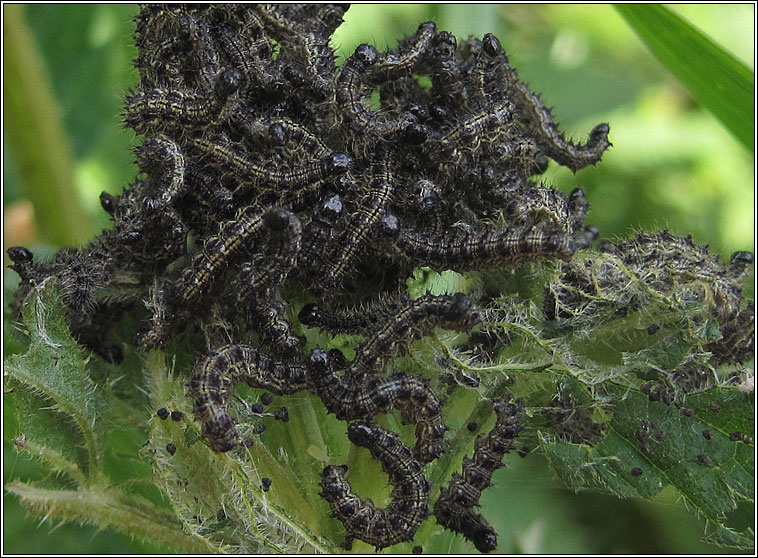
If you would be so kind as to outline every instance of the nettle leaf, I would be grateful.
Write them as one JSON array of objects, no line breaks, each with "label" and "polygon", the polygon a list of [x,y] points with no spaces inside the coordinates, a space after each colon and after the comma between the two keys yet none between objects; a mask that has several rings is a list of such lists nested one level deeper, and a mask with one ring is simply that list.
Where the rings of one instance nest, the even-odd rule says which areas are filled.
[{"label": "nettle leaf", "polygon": [[648,348],[633,352],[623,353],[623,361],[625,365],[645,369],[656,366],[662,369],[674,369],[680,364],[690,352],[692,345],[692,341],[685,336],[682,332],[678,331],[662,338],[659,342]]},{"label": "nettle leaf", "polygon": [[71,421],[64,418],[50,408],[49,400],[27,391],[25,385],[10,379],[6,384],[13,391],[20,433],[13,441],[16,447],[46,462],[54,471],[67,473],[68,479],[60,478],[55,482],[61,487],[68,486],[67,480],[73,479],[80,485],[86,485],[86,478],[82,472],[87,470],[88,457],[86,449],[82,446],[82,438]]},{"label": "nettle leaf", "polygon": [[134,536],[155,541],[179,552],[190,554],[210,553],[214,550],[203,540],[183,532],[173,513],[158,509],[148,502],[128,496],[118,489],[54,490],[16,481],[6,486],[7,490],[17,495],[31,513],[45,517],[52,516],[59,520],[93,524],[101,528],[112,527]]},{"label": "nettle leaf", "polygon": [[716,387],[687,398],[684,406],[667,405],[658,401],[652,401],[638,391],[610,383],[601,389],[613,414],[608,424],[608,435],[594,447],[547,440],[542,447],[550,463],[561,478],[574,489],[588,488],[603,491],[621,497],[652,497],[669,485],[676,489],[688,505],[704,517],[713,528],[708,540],[742,548],[752,548],[752,530],[734,513],[742,502],[754,505],[754,451],[732,433],[740,430],[752,432],[752,426],[748,427],[755,397],[731,387]]},{"label": "nettle leaf", "polygon": [[[289,444],[274,432],[265,432],[265,444],[257,438],[250,448],[243,444],[232,453],[215,453],[202,438],[199,424],[190,420],[193,402],[184,394],[181,381],[168,368],[163,352],[153,351],[149,355],[146,367],[151,401],[154,411],[163,408],[170,409],[179,419],[170,418],[162,419],[154,412],[150,421],[150,439],[144,450],[151,458],[155,472],[155,483],[168,497],[179,521],[187,532],[217,552],[270,553],[335,552],[336,548],[325,538],[315,532],[321,529],[320,519],[328,515],[326,504],[308,500],[310,496],[316,496],[312,488],[319,482],[293,470],[296,461],[305,461],[305,457],[286,457],[297,455]],[[308,404],[303,400],[290,415],[293,422]],[[264,477],[271,480],[271,491],[262,489]],[[292,432],[296,425],[288,424],[284,430]],[[317,428],[321,422],[314,421],[311,428]],[[303,441],[293,449],[305,447]]]},{"label": "nettle leaf", "polygon": [[[751,432],[752,395],[730,387],[717,387],[678,401],[655,401],[639,384],[683,363],[709,366],[707,345],[724,337],[700,294],[712,291],[688,285],[705,260],[693,258],[682,289],[669,276],[682,258],[652,259],[647,246],[693,248],[690,241],[664,233],[623,248],[640,256],[624,259],[622,253],[573,254],[594,232],[581,233],[587,207],[582,189],[567,196],[529,182],[506,191],[490,173],[530,177],[550,158],[574,171],[597,161],[609,145],[607,123],[596,126],[583,146],[565,141],[538,97],[519,84],[494,35],[466,42],[451,69],[462,72],[460,105],[438,113],[428,130],[390,124],[396,109],[377,104],[384,94],[373,90],[371,110],[362,103],[364,65],[379,52],[361,47],[338,72],[319,54],[302,59],[281,40],[300,35],[309,51],[316,34],[300,32],[327,24],[308,10],[261,9],[249,15],[263,24],[259,53],[271,66],[235,62],[208,88],[217,61],[246,55],[243,49],[208,51],[236,36],[243,46],[255,28],[232,23],[241,13],[223,8],[177,13],[148,6],[138,18],[140,84],[127,97],[124,119],[145,141],[139,151],[140,177],[118,197],[100,197],[116,226],[79,251],[60,252],[49,266],[19,249],[9,254],[30,293],[23,312],[30,347],[7,360],[6,371],[18,411],[17,447],[42,458],[63,480],[32,484],[13,482],[7,486],[36,514],[120,529],[182,552],[336,552],[345,537],[385,543],[379,521],[368,538],[357,521],[331,518],[327,494],[319,495],[320,474],[326,464],[348,464],[351,490],[382,508],[405,490],[386,464],[419,467],[397,452],[383,465],[346,436],[347,422],[328,415],[319,396],[302,392],[263,404],[258,389],[240,385],[224,395],[208,386],[229,372],[208,369],[207,385],[194,405],[186,390],[195,360],[221,342],[255,343],[261,352],[298,360],[312,348],[337,349],[376,379],[395,369],[426,378],[444,405],[446,453],[424,471],[436,499],[456,471],[476,471],[462,457],[481,454],[476,441],[495,421],[492,401],[509,392],[524,411],[520,453],[526,454],[536,437],[556,471],[573,489],[590,488],[622,497],[652,498],[669,485],[711,525],[711,541],[745,547],[749,544],[754,460],[744,432]],[[323,290],[360,305],[396,289],[395,271],[362,279],[371,268],[417,269],[406,283],[410,297],[463,291],[476,305],[465,321],[481,321],[472,330],[436,331],[407,345],[393,326],[427,318],[413,313],[378,317],[377,328],[336,336],[297,324],[297,310]],[[94,285],[90,294],[127,358],[118,366],[87,359],[68,331],[67,321],[100,327],[62,304],[55,281],[64,286],[72,265]],[[389,64],[387,90],[402,108],[429,87],[436,75],[416,77],[432,66],[424,53],[438,33],[426,22],[418,30],[419,50],[393,71],[395,54],[380,59]],[[224,453],[214,453],[201,423],[203,403],[222,405],[235,422],[239,443]],[[404,528],[400,552],[432,540],[451,551],[455,536],[429,518],[418,531]],[[324,212],[301,206],[302,196],[320,198],[335,184],[331,177],[353,169],[357,185],[339,188],[349,215],[330,193]],[[258,101],[274,93],[291,69],[293,82],[322,78],[296,86],[274,122]],[[411,446],[416,430],[396,413],[367,416]],[[177,29],[187,24],[215,36],[211,41],[176,41]],[[724,316],[739,307],[734,288],[713,290]],[[409,189],[427,175],[441,182],[426,193]],[[425,488],[417,488],[404,502],[426,507]],[[476,494],[464,511],[478,513],[480,490],[469,483]],[[472,66],[498,86],[468,77]],[[338,106],[316,102],[334,89]],[[749,259],[744,253],[736,259],[735,279]],[[397,343],[397,355],[383,354],[387,339]],[[405,232],[392,235],[393,213]],[[153,88],[165,78],[180,89]],[[248,274],[248,263],[263,271],[260,279]],[[271,412],[284,404],[289,422]],[[343,9],[328,8],[336,26]],[[702,281],[725,277],[720,267]],[[331,152],[333,139],[349,153]],[[225,191],[233,182],[253,189]],[[251,122],[235,122],[238,114],[251,114]],[[488,480],[497,463],[483,465]],[[256,211],[270,199],[278,207]],[[263,182],[272,190],[257,197]],[[257,138],[259,125],[271,138]],[[470,196],[463,175],[472,176]],[[360,344],[370,334],[380,342]]]},{"label": "nettle leaf", "polygon": [[70,334],[66,320],[66,309],[60,300],[57,287],[50,281],[31,291],[23,310],[23,319],[30,339],[29,350],[24,354],[7,357],[4,367],[5,374],[17,390],[16,404],[18,411],[20,432],[29,440],[58,452],[86,470],[93,481],[99,475],[103,451],[103,434],[105,426],[105,400],[87,375],[86,362],[79,347]]},{"label": "nettle leaf", "polygon": [[64,473],[77,484],[75,489],[58,482],[51,487],[50,481],[32,484],[16,481],[5,486],[7,490],[19,497],[30,512],[42,516],[52,516],[59,520],[95,524],[102,528],[112,527],[141,538],[149,539],[185,553],[204,553],[212,549],[205,540],[185,532],[173,512],[160,509],[145,499],[130,493],[128,486],[113,485],[104,473],[105,433],[108,427],[107,390],[95,386],[90,379],[82,350],[71,337],[66,320],[66,309],[60,300],[58,287],[51,281],[32,290],[24,305],[23,318],[30,339],[28,352],[8,357],[5,363],[5,374],[13,390],[18,416],[19,435],[14,442],[17,448],[41,459],[54,471]]}]

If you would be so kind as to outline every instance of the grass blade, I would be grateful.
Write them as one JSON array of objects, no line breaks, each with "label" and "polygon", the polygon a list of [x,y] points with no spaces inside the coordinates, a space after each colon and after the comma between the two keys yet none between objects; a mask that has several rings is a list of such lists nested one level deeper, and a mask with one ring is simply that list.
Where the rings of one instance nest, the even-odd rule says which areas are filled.
[{"label": "grass blade", "polygon": [[713,113],[725,126],[750,152],[754,154],[754,75],[747,66],[673,11],[662,5],[646,4],[622,4],[614,7],[664,66],[681,81],[699,103]]}]

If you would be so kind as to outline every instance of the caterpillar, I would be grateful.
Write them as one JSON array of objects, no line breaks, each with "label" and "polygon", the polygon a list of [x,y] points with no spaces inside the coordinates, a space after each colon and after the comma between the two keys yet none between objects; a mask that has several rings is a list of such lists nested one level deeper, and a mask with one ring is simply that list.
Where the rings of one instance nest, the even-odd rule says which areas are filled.
[{"label": "caterpillar", "polygon": [[235,448],[237,441],[237,434],[234,420],[229,414],[226,406],[235,386],[244,381],[252,387],[265,389],[277,395],[287,395],[309,388],[308,371],[302,366],[280,362],[266,357],[254,347],[242,344],[231,344],[220,347],[200,358],[195,365],[195,373],[190,382],[190,396],[194,401],[194,415],[196,420],[202,423],[202,434],[210,443],[213,450],[217,452],[225,452]]},{"label": "caterpillar", "polygon": [[233,171],[243,178],[254,190],[256,196],[271,195],[280,203],[288,203],[301,199],[310,188],[315,189],[314,185],[325,178],[347,172],[352,164],[352,158],[345,153],[334,152],[322,158],[299,164],[283,169],[261,164],[248,157],[243,150],[236,146],[227,138],[220,134],[212,137],[199,137],[192,140],[191,145],[200,151],[217,165],[220,165],[224,172]]},{"label": "caterpillar", "polygon": [[304,341],[301,337],[294,335],[291,330],[291,325],[285,314],[287,303],[269,293],[268,296],[258,299],[250,305],[247,314],[250,325],[258,330],[266,342],[280,354],[285,355],[293,355],[300,348]]},{"label": "caterpillar", "polygon": [[408,304],[410,300],[406,293],[400,293],[393,296],[375,301],[366,307],[356,308],[348,311],[331,312],[318,303],[309,303],[303,306],[298,315],[299,321],[304,325],[311,327],[316,327],[334,334],[342,333],[353,334],[364,334],[392,315],[396,314],[400,307]]},{"label": "caterpillar", "polygon": [[465,106],[467,99],[464,83],[461,78],[461,71],[456,60],[457,40],[455,36],[445,31],[441,31],[436,36],[433,42],[433,50],[434,56],[430,63],[430,77],[432,84],[432,93],[437,103],[449,106]]},{"label": "caterpillar", "polygon": [[[258,29],[259,38],[252,40],[248,37],[235,33],[229,25],[219,25],[217,31],[219,39],[218,43],[234,67],[239,69],[243,73],[247,91],[252,87],[261,87],[265,92],[275,93],[282,90],[285,84],[277,63],[270,59],[271,49],[270,43]],[[260,23],[254,15],[249,14],[246,30],[253,36]]]},{"label": "caterpillar", "polygon": [[464,234],[454,233],[432,237],[408,228],[401,228],[393,240],[392,250],[397,256],[407,258],[438,271],[449,269],[460,272],[497,265],[510,265],[547,258],[556,258],[567,261],[571,258],[575,250],[575,242],[572,237],[557,231],[546,231],[533,228],[518,228],[506,231],[472,232]]},{"label": "caterpillar", "polygon": [[357,348],[356,355],[345,372],[348,380],[353,381],[370,372],[377,361],[389,354],[398,343],[408,341],[438,326],[461,331],[468,331],[480,321],[479,312],[470,299],[461,292],[454,295],[434,295],[428,294],[413,300],[400,307],[397,312],[387,318],[367,333],[367,338]]},{"label": "caterpillar", "polygon": [[367,71],[378,62],[379,54],[374,46],[366,44],[361,44],[339,69],[336,77],[335,98],[337,110],[345,124],[356,131],[367,134],[371,137],[385,137],[398,132],[403,132],[416,125],[416,119],[409,113],[402,113],[398,115],[386,115],[375,111],[364,104],[362,100],[369,95],[372,89],[367,83]]},{"label": "caterpillar", "polygon": [[315,214],[312,219],[307,225],[304,232],[303,246],[298,262],[302,266],[308,271],[300,274],[306,282],[312,282],[314,277],[319,275],[315,270],[322,268],[323,247],[331,245],[337,235],[336,228],[345,211],[343,200],[339,194],[328,193],[321,201]]},{"label": "caterpillar", "polygon": [[286,61],[290,59],[303,69],[303,73],[311,85],[311,92],[318,101],[332,100],[334,96],[334,76],[336,68],[334,61],[334,55],[329,46],[329,40],[319,32],[310,32],[288,38],[282,43],[284,53],[279,59]]},{"label": "caterpillar", "polygon": [[480,41],[476,40],[472,72],[469,77],[469,88],[471,92],[472,102],[478,105],[486,106],[490,100],[502,94],[502,86],[507,80],[505,68],[508,60],[502,52],[499,40],[490,33],[486,33]]},{"label": "caterpillar", "polygon": [[211,126],[228,118],[237,101],[236,93],[241,84],[242,75],[237,70],[232,69],[221,72],[218,77],[213,95],[188,90],[155,88],[151,89],[140,88],[126,97],[123,117],[126,125],[138,134],[159,133],[165,130],[177,130],[188,127],[202,129]]},{"label": "caterpillar", "polygon": [[146,331],[138,333],[135,342],[139,347],[148,348],[163,347],[167,336],[173,323],[174,315],[169,300],[169,287],[164,283],[158,283],[156,280],[149,291],[149,298],[143,302],[150,315],[150,326]]},{"label": "caterpillar", "polygon": [[[200,18],[193,17],[188,14],[183,14],[178,18],[179,28],[178,33],[185,44],[191,45],[188,51],[191,65],[197,68],[193,76],[198,86],[203,90],[210,92],[214,90],[214,84],[218,90],[219,85],[215,83],[215,76],[220,72],[220,58],[211,35],[211,27],[209,23]],[[235,90],[241,86],[242,75],[235,85]],[[217,91],[217,94],[224,94]]]},{"label": "caterpillar", "polygon": [[497,191],[505,203],[504,215],[519,228],[539,227],[545,230],[557,230],[567,234],[576,235],[582,231],[582,223],[589,208],[583,188],[575,188],[568,196],[557,190],[545,187],[523,187],[519,185],[515,187],[505,186]]},{"label": "caterpillar", "polygon": [[482,141],[495,132],[509,125],[512,121],[515,108],[509,101],[503,100],[484,110],[474,114],[463,120],[455,126],[437,142],[427,144],[428,153],[437,160],[446,155],[451,156],[457,150],[464,148],[470,151],[477,151]]},{"label": "caterpillar", "polygon": [[365,419],[369,420],[378,414],[391,412],[394,408],[401,411],[404,424],[415,424],[417,442],[413,450],[414,457],[422,463],[427,463],[439,457],[444,450],[444,435],[447,429],[442,414],[442,403],[429,386],[429,381],[423,378],[410,376],[402,372],[397,372],[386,378],[371,376],[356,384],[349,384],[333,372],[333,364],[334,358],[317,349],[311,352],[309,369],[314,390],[321,399],[328,412],[333,413],[341,420]]},{"label": "caterpillar", "polygon": [[359,253],[372,229],[382,216],[384,209],[391,198],[393,190],[393,177],[386,162],[372,165],[372,174],[367,191],[363,192],[359,200],[358,209],[348,225],[347,230],[343,233],[340,244],[341,248],[337,252],[335,256],[328,261],[321,279],[322,285],[321,290],[332,290],[339,286],[342,277],[347,272],[355,257]]},{"label": "caterpillar", "polygon": [[432,47],[436,34],[436,24],[430,20],[420,24],[415,34],[401,40],[395,52],[389,51],[378,55],[377,62],[371,68],[371,79],[378,82],[410,76],[420,64],[427,53]]},{"label": "caterpillar", "polygon": [[520,82],[516,81],[515,87],[521,101],[520,106],[529,108],[524,115],[525,120],[531,124],[531,130],[545,152],[549,156],[558,163],[569,168],[574,172],[589,165],[593,165],[599,162],[605,150],[612,146],[608,138],[610,129],[608,123],[600,123],[591,130],[587,142],[583,145],[576,145],[565,138],[556,125],[551,113],[538,96],[530,91]]},{"label": "caterpillar", "polygon": [[294,155],[306,154],[313,158],[322,159],[334,152],[317,136],[306,127],[296,122],[286,118],[265,116],[254,118],[247,112],[237,110],[232,114],[232,119],[253,143],[285,148]]},{"label": "caterpillar", "polygon": [[143,203],[146,213],[151,214],[172,204],[179,195],[183,193],[185,184],[185,159],[178,145],[167,136],[160,134],[145,141],[137,150],[137,160],[140,170],[149,174],[152,183],[157,183],[157,190],[152,196],[145,198]]},{"label": "caterpillar", "polygon": [[290,272],[296,265],[302,242],[302,226],[298,217],[290,212],[284,211],[275,218],[270,219],[268,226],[269,240],[267,244],[265,257],[258,257],[252,262],[243,264],[240,269],[240,280],[241,288],[238,294],[239,301],[265,297],[274,289],[282,285]]},{"label": "caterpillar", "polygon": [[462,473],[453,473],[451,482],[445,487],[441,487],[440,496],[434,506],[434,514],[438,523],[451,530],[461,534],[473,543],[480,552],[491,552],[497,547],[497,535],[484,517],[474,512],[473,508],[478,505],[482,490],[490,486],[492,473],[503,466],[502,460],[504,455],[514,449],[514,441],[521,430],[520,415],[525,407],[522,399],[511,403],[512,396],[508,394],[492,403],[497,417],[495,424],[487,436],[477,436],[473,458],[464,457]]},{"label": "caterpillar", "polygon": [[254,206],[250,206],[241,211],[235,219],[224,222],[220,225],[218,234],[209,238],[204,241],[202,251],[194,256],[190,264],[183,272],[175,288],[175,295],[180,304],[190,304],[197,301],[208,288],[211,283],[226,266],[235,254],[259,235],[265,226],[264,216],[268,215],[270,220],[285,219],[289,213],[284,210],[270,210],[265,212]]},{"label": "caterpillar", "polygon": [[396,434],[369,422],[361,421],[349,424],[348,437],[354,444],[369,449],[373,458],[381,462],[383,469],[390,477],[390,482],[394,487],[391,496],[392,500],[386,508],[379,508],[369,499],[364,501],[354,494],[346,478],[347,466],[327,466],[321,473],[321,496],[329,503],[333,516],[342,522],[347,532],[344,546],[349,549],[353,539],[358,539],[373,545],[378,550],[400,542],[412,541],[418,527],[429,515],[428,501],[430,486],[424,475],[421,464],[413,458],[410,450],[401,442]]},{"label": "caterpillar", "polygon": [[[200,300],[214,282],[240,250],[257,237],[264,228],[279,229],[285,228],[282,222],[287,222],[291,217],[291,213],[279,208],[271,208],[265,211],[253,206],[249,206],[240,212],[237,218],[221,223],[217,236],[211,236],[204,241],[202,250],[192,258],[189,265],[184,269],[176,282],[169,290],[168,307],[164,314],[174,316],[179,312],[185,311]],[[140,336],[140,342],[145,349],[162,346],[170,330],[170,321],[154,319],[151,328]]]}]

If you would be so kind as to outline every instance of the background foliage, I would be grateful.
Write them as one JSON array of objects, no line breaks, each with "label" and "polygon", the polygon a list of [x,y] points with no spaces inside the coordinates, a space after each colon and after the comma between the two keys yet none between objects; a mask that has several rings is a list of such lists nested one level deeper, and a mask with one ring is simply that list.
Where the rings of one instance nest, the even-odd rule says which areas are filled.
[{"label": "background foliage", "polygon": [[[648,51],[615,10],[609,6],[515,5],[460,6],[454,5],[361,5],[352,7],[335,40],[341,55],[349,54],[360,42],[372,42],[382,49],[430,18],[459,37],[493,31],[500,39],[512,63],[532,89],[542,93],[565,130],[580,139],[595,122],[609,121],[613,146],[599,166],[574,174],[553,164],[544,179],[566,192],[580,184],[593,207],[586,221],[599,227],[605,238],[628,237],[635,231],[667,228],[677,235],[692,234],[695,242],[711,244],[711,251],[726,256],[735,250],[754,250],[754,158]],[[135,136],[120,126],[121,98],[138,79],[129,62],[136,52],[131,41],[134,6],[30,5],[24,11],[60,109],[72,155],[75,193],[91,221],[91,231],[107,225],[106,214],[99,208],[98,195],[102,190],[117,193],[135,176],[131,150]],[[509,460],[508,474],[495,478],[497,487],[483,494],[483,504],[497,507],[502,513],[491,520],[501,536],[502,546],[516,552],[569,553],[677,553],[719,552],[718,548],[699,542],[703,527],[665,490],[652,502],[617,499],[589,492],[575,494],[562,486],[538,454],[523,460]],[[156,552],[159,548],[91,528],[66,525],[49,533],[51,525],[27,517],[12,495],[4,494],[5,552],[105,553]],[[61,240],[34,221],[22,169],[4,137],[4,247],[22,243],[38,253],[61,246]],[[754,5],[676,7],[753,69]],[[4,478],[35,479],[45,474],[42,468],[14,451],[5,441]],[[15,437],[13,417],[5,412],[5,440]],[[118,440],[129,451],[145,440]],[[14,273],[6,271],[6,290],[17,280]]]}]

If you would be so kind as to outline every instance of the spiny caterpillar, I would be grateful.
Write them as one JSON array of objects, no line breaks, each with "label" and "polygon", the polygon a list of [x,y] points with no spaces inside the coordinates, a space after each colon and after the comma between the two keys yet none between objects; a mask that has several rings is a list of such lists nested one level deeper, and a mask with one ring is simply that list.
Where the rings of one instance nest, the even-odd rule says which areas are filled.
[{"label": "spiny caterpillar", "polygon": [[306,370],[301,366],[287,364],[273,360],[263,355],[254,347],[246,345],[227,345],[201,358],[196,365],[196,372],[190,383],[190,393],[194,400],[195,419],[203,423],[202,433],[209,441],[216,452],[228,451],[236,445],[237,436],[234,419],[227,412],[226,404],[235,386],[244,381],[252,387],[263,388],[279,395],[295,393],[308,387],[308,375]]},{"label": "spiny caterpillar", "polygon": [[400,410],[404,424],[417,424],[416,433],[417,443],[413,450],[414,457],[423,463],[427,463],[439,457],[444,450],[443,441],[444,434],[447,429],[442,416],[442,403],[431,389],[428,380],[417,377],[409,376],[402,372],[397,372],[386,378],[379,378],[372,375],[360,382],[348,382],[336,375],[332,370],[335,357],[317,349],[312,352],[310,357],[313,388],[329,412],[334,413],[339,420],[371,419],[378,414],[390,412],[394,409]]},{"label": "spiny caterpillar", "polygon": [[385,508],[378,508],[370,499],[362,500],[353,493],[345,476],[347,466],[328,466],[322,471],[321,494],[331,506],[333,516],[341,521],[347,530],[345,545],[347,549],[351,548],[353,539],[359,539],[375,546],[378,550],[399,542],[412,541],[419,524],[429,516],[428,499],[430,486],[423,473],[423,466],[414,459],[410,450],[401,442],[396,434],[386,430],[373,423],[360,421],[349,424],[347,437],[357,445],[369,449],[373,457],[381,463],[384,471],[390,478],[390,484],[394,486],[391,503]]},{"label": "spiny caterpillar", "polygon": [[512,404],[510,395],[493,402],[493,407],[497,417],[496,423],[487,436],[477,436],[473,458],[464,457],[462,473],[453,473],[452,479],[449,485],[441,489],[440,496],[434,507],[434,514],[438,522],[447,528],[457,532],[473,542],[477,549],[483,552],[495,551],[497,544],[497,536],[492,528],[482,516],[474,512],[473,508],[478,506],[481,491],[489,486],[493,472],[503,466],[502,459],[504,455],[514,449],[514,441],[521,430],[520,415],[523,411],[524,404],[523,399]]}]

